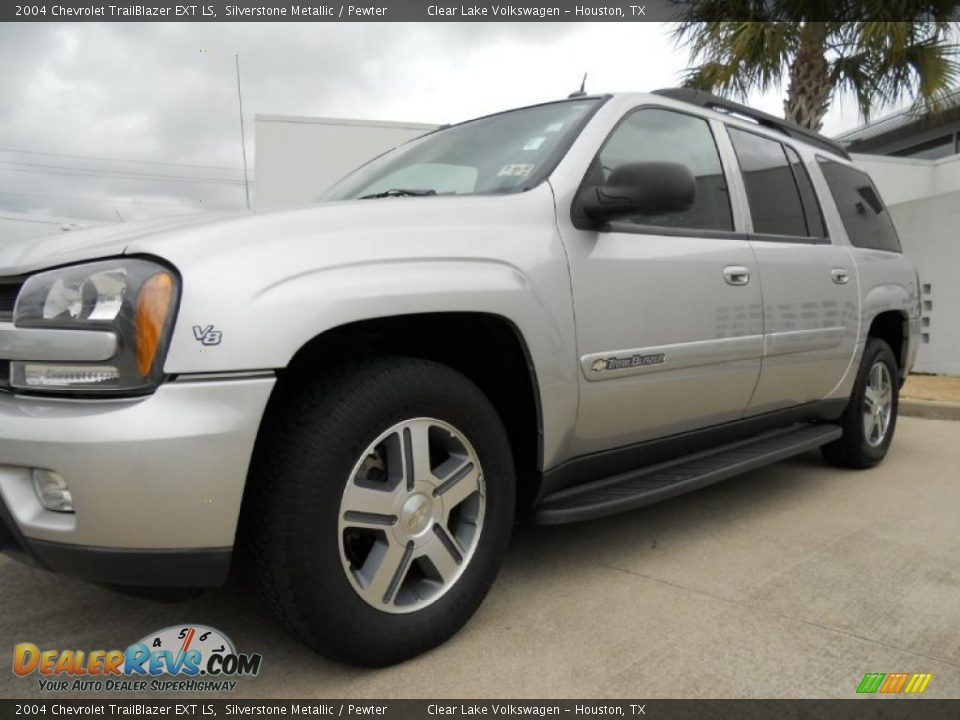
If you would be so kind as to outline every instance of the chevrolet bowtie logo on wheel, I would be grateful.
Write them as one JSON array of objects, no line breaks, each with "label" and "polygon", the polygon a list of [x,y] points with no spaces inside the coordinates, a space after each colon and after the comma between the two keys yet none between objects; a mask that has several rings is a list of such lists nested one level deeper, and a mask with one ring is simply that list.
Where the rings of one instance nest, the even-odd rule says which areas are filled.
[{"label": "chevrolet bowtie logo on wheel", "polygon": [[866,673],[855,691],[859,694],[871,694],[875,693],[888,694],[922,694],[934,675],[930,673],[902,673]]}]

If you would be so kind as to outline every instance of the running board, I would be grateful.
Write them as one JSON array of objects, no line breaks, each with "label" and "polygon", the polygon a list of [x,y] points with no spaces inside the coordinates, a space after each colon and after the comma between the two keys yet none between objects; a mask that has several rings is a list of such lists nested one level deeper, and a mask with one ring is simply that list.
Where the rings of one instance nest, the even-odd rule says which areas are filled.
[{"label": "running board", "polygon": [[556,492],[548,496],[532,510],[533,520],[536,524],[559,524],[593,519],[637,508],[706,486],[739,474],[768,465],[826,444],[842,437],[841,427],[831,424],[802,424],[780,430],[768,432],[749,439],[655,465],[626,472]]}]

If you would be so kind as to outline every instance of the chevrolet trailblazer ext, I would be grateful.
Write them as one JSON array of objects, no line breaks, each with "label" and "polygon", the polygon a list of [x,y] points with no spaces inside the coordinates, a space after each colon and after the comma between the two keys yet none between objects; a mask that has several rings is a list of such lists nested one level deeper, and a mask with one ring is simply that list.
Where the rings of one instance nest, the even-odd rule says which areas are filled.
[{"label": "chevrolet trailblazer ext", "polygon": [[630,510],[817,447],[831,463],[863,469],[882,461],[893,439],[900,386],[914,361],[919,321],[918,279],[873,183],[837,144],[787,123],[701,92],[668,90],[655,93],[573,97],[439,129],[377,158],[338,183],[317,205],[285,212],[119,225],[37,241],[5,241],[0,253],[0,546],[42,568],[114,584],[203,586],[223,583],[235,548],[246,550],[269,603],[293,633],[318,651],[356,663],[378,666],[408,658],[450,638],[478,607],[497,573],[519,505],[539,523],[566,523]]}]

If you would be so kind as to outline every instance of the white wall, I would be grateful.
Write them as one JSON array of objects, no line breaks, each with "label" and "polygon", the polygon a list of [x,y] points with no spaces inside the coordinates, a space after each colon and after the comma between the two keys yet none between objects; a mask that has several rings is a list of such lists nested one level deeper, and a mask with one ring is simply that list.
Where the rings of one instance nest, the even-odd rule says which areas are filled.
[{"label": "white wall", "polygon": [[348,173],[376,156],[405,142],[435,129],[435,125],[411,123],[266,115],[256,115],[255,148],[256,180],[254,190],[255,209],[276,209],[307,204]]},{"label": "white wall", "polygon": [[854,161],[870,174],[887,204],[901,239],[904,250],[917,264],[921,278],[923,331],[915,371],[960,375],[960,156],[953,156],[934,161],[906,159],[867,155],[853,155]]}]

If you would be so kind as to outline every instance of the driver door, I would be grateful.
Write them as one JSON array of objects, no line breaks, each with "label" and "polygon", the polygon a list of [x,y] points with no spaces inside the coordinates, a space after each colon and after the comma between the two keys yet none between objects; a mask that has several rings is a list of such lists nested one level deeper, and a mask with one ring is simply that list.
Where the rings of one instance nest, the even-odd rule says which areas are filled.
[{"label": "driver door", "polygon": [[658,161],[686,164],[696,179],[696,198],[692,207],[679,213],[630,217],[600,226],[578,216],[576,201],[570,219],[560,217],[562,237],[569,256],[581,377],[581,401],[572,450],[578,456],[742,418],[758,379],[763,347],[762,304],[757,264],[746,235],[735,232],[729,185],[709,120],[656,106],[632,110],[621,119],[594,160],[582,188],[601,183],[614,167],[627,163]]}]

